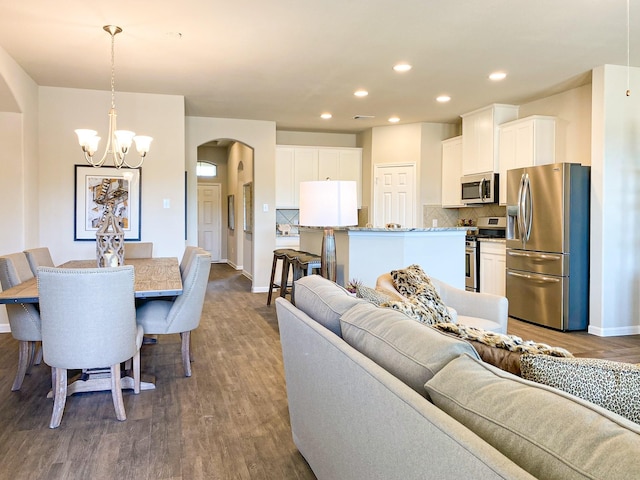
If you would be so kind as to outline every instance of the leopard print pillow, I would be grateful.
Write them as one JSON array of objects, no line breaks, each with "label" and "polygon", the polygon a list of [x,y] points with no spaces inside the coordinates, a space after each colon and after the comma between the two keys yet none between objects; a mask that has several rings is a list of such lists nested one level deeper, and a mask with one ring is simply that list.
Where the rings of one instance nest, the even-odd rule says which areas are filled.
[{"label": "leopard print pillow", "polygon": [[356,297],[365,299],[371,303],[377,305],[394,300],[394,299],[391,295],[376,289],[371,288],[358,283],[355,287],[356,293]]},{"label": "leopard print pillow", "polygon": [[391,271],[391,275],[394,285],[399,292],[411,301],[416,303],[434,319],[429,324],[444,322],[453,322],[448,310],[430,279],[419,265],[414,264],[404,269]]},{"label": "leopard print pillow", "polygon": [[553,357],[546,355],[539,355],[523,354],[521,358],[521,372],[523,378],[554,387],[595,404],[620,415],[632,421],[640,424],[640,364],[636,365],[599,359],[585,358],[571,358]]},{"label": "leopard print pillow", "polygon": [[433,312],[427,309],[419,302],[415,301],[415,299],[410,299],[406,300],[395,301],[395,300],[385,302],[380,304],[379,307],[391,308],[400,311],[412,319],[424,324],[431,325],[438,323],[438,318],[434,316]]}]

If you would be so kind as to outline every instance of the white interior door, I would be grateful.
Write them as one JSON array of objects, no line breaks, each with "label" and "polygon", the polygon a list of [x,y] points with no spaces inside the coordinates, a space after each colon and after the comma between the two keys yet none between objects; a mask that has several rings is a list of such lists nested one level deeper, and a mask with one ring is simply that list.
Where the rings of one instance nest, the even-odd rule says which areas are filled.
[{"label": "white interior door", "polygon": [[374,226],[383,227],[388,223],[395,223],[407,228],[415,228],[416,224],[415,174],[415,164],[390,165],[376,165],[374,173]]},{"label": "white interior door", "polygon": [[198,185],[198,246],[210,252],[214,262],[221,260],[221,187],[218,183],[210,185]]}]

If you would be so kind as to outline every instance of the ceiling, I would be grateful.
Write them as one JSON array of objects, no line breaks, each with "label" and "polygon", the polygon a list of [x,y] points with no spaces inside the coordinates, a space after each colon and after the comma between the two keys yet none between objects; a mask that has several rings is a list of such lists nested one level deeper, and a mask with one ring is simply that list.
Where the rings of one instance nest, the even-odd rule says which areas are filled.
[{"label": "ceiling", "polygon": [[[40,86],[110,90],[110,37],[101,27],[112,23],[123,28],[115,43],[116,91],[183,95],[187,115],[276,121],[277,129],[342,132],[356,132],[388,123],[388,117],[399,116],[401,123],[428,122],[457,122],[460,114],[494,103],[521,104],[590,82],[590,69],[603,64],[627,65],[627,4],[625,0],[481,0],[236,0],[232,2],[220,0],[92,0],[0,0],[0,44]],[[640,4],[630,8],[630,65],[640,65]],[[412,64],[412,70],[400,75],[391,67],[401,60]],[[488,74],[498,69],[509,74],[502,82],[490,82]],[[370,93],[366,98],[355,98],[353,92],[361,87]],[[451,101],[442,105],[434,100],[440,94],[450,95]],[[332,112],[330,121],[319,118],[322,112]],[[353,119],[356,115],[374,116],[368,119]]]}]

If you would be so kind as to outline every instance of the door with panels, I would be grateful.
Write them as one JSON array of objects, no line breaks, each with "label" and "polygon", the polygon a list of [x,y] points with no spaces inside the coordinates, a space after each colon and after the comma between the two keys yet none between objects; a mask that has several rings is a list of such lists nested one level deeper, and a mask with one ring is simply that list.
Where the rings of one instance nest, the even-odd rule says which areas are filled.
[{"label": "door with panels", "polygon": [[404,228],[416,228],[415,169],[415,164],[391,164],[389,165],[376,165],[374,173],[374,226],[383,227],[389,223],[399,224]]}]

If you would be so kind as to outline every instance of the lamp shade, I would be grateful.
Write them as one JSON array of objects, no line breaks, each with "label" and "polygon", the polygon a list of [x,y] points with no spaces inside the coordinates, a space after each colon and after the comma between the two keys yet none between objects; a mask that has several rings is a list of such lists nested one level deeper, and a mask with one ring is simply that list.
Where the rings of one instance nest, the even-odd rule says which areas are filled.
[{"label": "lamp shade", "polygon": [[312,181],[300,183],[299,202],[299,223],[303,226],[338,227],[357,225],[357,193],[355,181],[327,181]]}]

